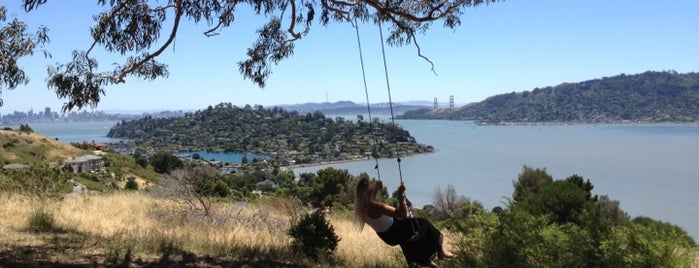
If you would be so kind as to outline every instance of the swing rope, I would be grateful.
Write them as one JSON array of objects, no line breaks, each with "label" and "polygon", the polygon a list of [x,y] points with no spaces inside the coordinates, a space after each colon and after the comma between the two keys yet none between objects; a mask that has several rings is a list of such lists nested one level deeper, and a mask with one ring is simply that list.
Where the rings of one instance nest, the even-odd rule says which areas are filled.
[{"label": "swing rope", "polygon": [[[378,23],[380,36],[382,57],[389,102],[389,107],[391,119],[391,123],[394,128],[397,128],[395,121],[394,112],[389,80],[387,64],[382,27],[380,19],[379,18]],[[359,52],[366,99],[369,118],[373,125],[367,84],[360,38],[356,17],[353,25],[356,31],[358,48]],[[397,165],[401,184],[403,183],[403,179],[401,167],[400,148],[400,144],[396,138],[395,147],[395,153],[397,160]],[[417,221],[412,220],[410,221],[413,234],[409,240],[416,240],[419,234],[418,231],[420,227]],[[407,203],[407,210],[408,218],[414,218],[412,203],[408,200],[406,194],[403,192],[403,197]],[[376,146],[378,142],[375,129],[373,129],[372,133],[374,141],[373,150],[378,153]],[[375,157],[375,168],[377,172],[379,181],[381,180],[380,175],[378,157]]]},{"label": "swing rope", "polygon": [[[381,43],[381,48],[384,70],[387,90],[389,102],[389,107],[392,125],[395,129],[396,127],[394,112],[392,102],[391,89],[389,79],[385,50],[383,34],[381,21],[379,18],[378,23],[379,31]],[[400,146],[398,140],[396,140],[395,145],[396,149],[395,154],[396,154],[398,170],[399,174],[400,182],[403,183],[403,179],[401,167]]]},{"label": "swing rope", "polygon": [[[367,108],[369,120],[369,122],[372,127],[372,134],[373,142],[372,153],[373,157],[376,152],[378,155],[377,144],[378,140],[376,136],[376,132],[373,123],[370,104],[368,89],[367,84],[364,64],[359,31],[357,22],[355,17],[354,23],[352,25],[356,31],[357,41],[360,59],[363,80],[366,99]],[[376,170],[378,180],[381,180],[381,176],[380,172],[379,167],[378,157],[374,157],[375,161],[375,165],[374,169]]]}]

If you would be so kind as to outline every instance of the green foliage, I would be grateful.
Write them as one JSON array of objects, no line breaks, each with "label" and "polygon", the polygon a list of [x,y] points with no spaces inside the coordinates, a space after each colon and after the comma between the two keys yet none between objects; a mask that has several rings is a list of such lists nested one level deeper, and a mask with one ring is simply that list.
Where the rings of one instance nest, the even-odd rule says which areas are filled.
[{"label": "green foliage", "polygon": [[310,197],[310,202],[313,206],[318,208],[333,207],[336,205],[349,204],[353,204],[352,186],[354,182],[353,176],[346,170],[335,169],[330,167],[317,171],[317,175],[312,178],[311,186],[313,189],[312,195]]},{"label": "green foliage", "polygon": [[133,177],[129,177],[128,179],[127,177],[127,181],[125,184],[124,189],[127,190],[138,190],[139,188],[138,184]]},{"label": "green foliage", "polygon": [[635,218],[631,221],[633,224],[638,225],[644,226],[650,229],[655,233],[662,236],[668,237],[672,237],[676,238],[681,241],[685,244],[692,246],[696,246],[695,240],[690,236],[680,227],[676,225],[666,222],[659,221],[648,217],[640,216]]},{"label": "green foliage", "polygon": [[620,202],[616,200],[610,200],[608,196],[604,195],[599,197],[596,203],[597,207],[598,215],[599,219],[603,221],[607,224],[614,225],[625,225],[630,222],[630,218],[628,214],[620,208]]},{"label": "green foliage", "polygon": [[71,179],[76,182],[82,185],[87,189],[89,190],[102,192],[106,191],[109,184],[104,181],[94,180],[90,179],[80,176],[73,176]]},{"label": "green foliage", "polygon": [[523,200],[517,204],[530,213],[536,215],[548,215],[552,221],[558,223],[580,223],[580,216],[587,201],[585,197],[585,193],[579,188],[567,181],[562,181],[558,180],[550,183],[543,187],[539,192],[529,195]]},{"label": "green foliage", "polygon": [[34,132],[32,128],[27,124],[20,124],[19,129],[20,132],[32,133]]},{"label": "green foliage", "polygon": [[438,119],[471,120],[489,123],[518,122],[618,122],[630,121],[651,122],[690,122],[699,120],[699,73],[679,74],[673,71],[657,72],[649,71],[641,74],[631,75],[624,74],[576,83],[566,83],[552,87],[538,88],[525,92],[503,94],[491,97],[478,103],[466,106],[461,109],[448,109],[437,111],[426,109],[406,112],[400,117],[410,119]]},{"label": "green foliage", "polygon": [[[13,89],[20,85],[29,83],[29,77],[18,65],[22,58],[33,55],[37,49],[37,46],[42,47],[50,41],[47,27],[41,26],[35,33],[31,33],[27,24],[19,19],[15,18],[6,23],[6,8],[0,5],[0,62],[0,98],[4,89]],[[3,104],[2,97],[0,99],[0,108]],[[48,57],[48,52],[44,51],[44,55]]]},{"label": "green foliage", "polygon": [[292,225],[287,234],[292,238],[292,246],[297,249],[300,249],[303,254],[308,257],[316,260],[323,259],[327,259],[327,256],[333,253],[337,247],[340,239],[335,232],[334,228],[325,218],[324,214],[321,210],[317,210],[312,213],[303,216],[298,223]]},{"label": "green foliage", "polygon": [[211,190],[211,194],[214,196],[223,197],[227,197],[230,193],[230,188],[226,183],[219,179],[214,184]]},{"label": "green foliage", "polygon": [[516,202],[524,200],[529,194],[536,193],[542,189],[544,185],[552,182],[553,178],[547,173],[545,169],[535,169],[524,165],[522,173],[521,171],[516,182],[514,182],[514,187],[513,200]]},{"label": "green foliage", "polygon": [[148,162],[147,158],[141,155],[140,153],[136,152],[133,156],[134,160],[136,163],[137,164],[143,168],[146,168],[148,164]]},{"label": "green foliage", "polygon": [[157,153],[153,156],[151,160],[151,164],[156,172],[161,173],[169,173],[173,170],[183,167],[183,162],[178,158],[171,153],[173,152],[162,151]]},{"label": "green foliage", "polygon": [[459,267],[640,267],[692,267],[696,245],[693,239],[682,229],[674,225],[643,217],[629,221],[627,214],[619,208],[619,202],[611,200],[606,196],[597,197],[592,195],[593,184],[574,174],[564,180],[549,181],[550,176],[543,171],[526,167],[515,187],[522,181],[518,197],[518,201],[512,201],[504,208],[493,209],[493,213],[481,210],[462,218],[453,218],[443,223],[459,234],[455,242],[457,257],[453,262]]},{"label": "green foliage", "polygon": [[694,250],[695,245],[687,240],[687,233],[674,231],[666,232],[663,227],[659,229],[655,224],[648,225],[635,223],[631,225],[614,226],[608,236],[603,240],[600,246],[604,262],[607,267],[650,267],[692,267],[692,262],[694,258]]},{"label": "green foliage", "polygon": [[72,174],[68,173],[56,168],[50,168],[45,165],[40,167],[32,167],[24,169],[18,169],[6,170],[0,174],[0,191],[18,193],[42,200],[52,199],[61,197],[66,193],[70,191],[71,187],[69,183]]},{"label": "green foliage", "polygon": [[50,231],[54,229],[55,219],[51,213],[42,208],[38,208],[33,211],[28,215],[27,220],[30,230],[41,232],[45,232]]},{"label": "green foliage", "polygon": [[116,177],[119,179],[124,177],[121,176],[133,174],[147,181],[151,182],[155,182],[159,181],[162,175],[157,173],[149,167],[145,167],[140,164],[132,157],[125,155],[114,153],[108,153],[102,156],[105,162],[105,166],[109,166],[110,170],[116,174],[114,175],[120,174]]}]

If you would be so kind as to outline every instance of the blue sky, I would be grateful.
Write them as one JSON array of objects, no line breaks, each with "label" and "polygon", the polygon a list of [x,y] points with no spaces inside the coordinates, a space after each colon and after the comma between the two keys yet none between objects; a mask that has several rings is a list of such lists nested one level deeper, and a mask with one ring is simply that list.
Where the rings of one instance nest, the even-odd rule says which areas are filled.
[{"label": "blue sky", "polygon": [[[675,70],[681,73],[699,71],[699,0],[638,1],[625,0],[611,1],[510,0],[466,10],[460,27],[454,30],[441,28],[438,23],[424,35],[418,37],[423,53],[433,61],[438,75],[431,73],[429,64],[417,56],[415,46],[386,47],[392,101],[447,101],[452,94],[457,104],[479,101],[493,95],[622,74],[633,74],[649,71]],[[108,87],[96,110],[114,111],[133,110],[197,110],[222,102],[230,102],[238,106],[261,104],[267,106],[298,103],[348,100],[364,104],[365,96],[355,31],[349,24],[335,24],[324,27],[316,23],[307,36],[297,42],[294,55],[273,68],[273,73],[264,89],[260,89],[239,74],[236,63],[244,59],[246,50],[255,40],[255,32],[266,20],[241,9],[235,22],[217,37],[204,37],[203,32],[209,28],[205,24],[195,25],[189,20],[180,30],[174,47],[167,50],[160,60],[170,65],[170,76],[153,81],[129,80],[124,84]],[[89,32],[93,14],[100,9],[91,1],[50,1],[38,10],[26,15],[19,6],[21,1],[4,1],[10,19],[16,16],[27,21],[32,29],[42,24],[50,28],[51,42],[47,48],[54,58],[46,59],[37,54],[20,62],[31,77],[30,84],[11,90],[3,89],[4,106],[0,108],[0,113],[29,110],[40,111],[47,107],[58,110],[66,100],[58,99],[54,92],[45,87],[46,66],[69,59],[72,49],[86,50],[91,43]],[[359,25],[371,103],[388,101],[377,25]],[[118,60],[112,55],[103,55],[101,65],[106,66]]]}]

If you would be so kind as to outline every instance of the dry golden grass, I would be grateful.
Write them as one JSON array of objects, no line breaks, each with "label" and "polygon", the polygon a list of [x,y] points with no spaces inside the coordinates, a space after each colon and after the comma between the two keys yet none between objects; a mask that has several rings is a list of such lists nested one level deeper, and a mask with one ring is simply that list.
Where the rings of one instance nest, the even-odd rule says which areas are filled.
[{"label": "dry golden grass", "polygon": [[[82,239],[80,250],[102,259],[99,263],[106,263],[104,259],[117,252],[122,255],[128,250],[134,260],[155,261],[162,257],[164,247],[174,248],[178,251],[233,262],[265,261],[269,260],[313,266],[313,262],[299,258],[290,248],[290,238],[285,234],[289,227],[293,208],[282,200],[259,204],[241,203],[219,203],[214,206],[210,218],[206,218],[169,200],[156,199],[145,194],[136,192],[68,197],[62,201],[44,205],[45,209],[54,215],[56,229],[80,234],[93,239]],[[333,265],[352,267],[403,267],[403,260],[398,247],[389,247],[382,242],[373,231],[366,229],[362,232],[357,231],[350,220],[345,217],[332,215],[329,219],[341,240],[335,253]],[[39,246],[43,243],[51,243],[47,238],[28,231],[27,218],[38,205],[30,200],[20,196],[1,196],[0,223],[0,248],[11,246]],[[62,262],[70,262],[65,255],[48,260]]]},{"label": "dry golden grass", "polygon": [[32,210],[34,206],[34,202],[28,198],[17,196],[7,196],[0,193],[0,201],[2,209],[0,209],[0,245],[22,243],[28,245],[34,245],[41,242],[34,237],[33,235],[23,232],[27,227],[26,218]]}]

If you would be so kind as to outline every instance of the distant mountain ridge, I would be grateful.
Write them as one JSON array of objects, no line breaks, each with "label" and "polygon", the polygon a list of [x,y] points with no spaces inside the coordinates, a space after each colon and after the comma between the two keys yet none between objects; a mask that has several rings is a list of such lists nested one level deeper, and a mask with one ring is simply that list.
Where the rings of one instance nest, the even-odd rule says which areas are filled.
[{"label": "distant mountain ridge", "polygon": [[515,92],[493,96],[482,101],[451,109],[423,109],[407,111],[397,118],[404,119],[433,119],[470,120],[486,123],[609,123],[628,122],[699,122],[699,73],[680,74],[673,71],[656,72],[649,71],[644,73],[633,75],[623,74],[575,83],[568,83],[542,88],[536,88],[531,91]]},{"label": "distant mountain ridge", "polygon": [[[289,111],[295,111],[301,114],[312,113],[319,111],[327,115],[366,115],[368,111],[366,104],[360,104],[350,101],[338,101],[336,102],[311,103],[278,105],[274,105]],[[423,109],[423,108],[432,107],[429,102],[413,101],[409,102],[401,102],[393,103],[394,114],[398,115],[410,110]],[[389,103],[376,103],[370,105],[372,115],[390,115],[390,108]]]}]

